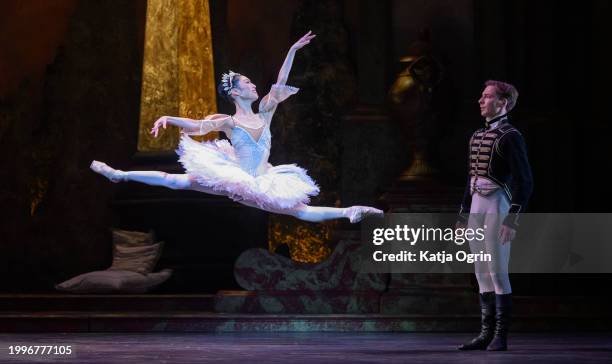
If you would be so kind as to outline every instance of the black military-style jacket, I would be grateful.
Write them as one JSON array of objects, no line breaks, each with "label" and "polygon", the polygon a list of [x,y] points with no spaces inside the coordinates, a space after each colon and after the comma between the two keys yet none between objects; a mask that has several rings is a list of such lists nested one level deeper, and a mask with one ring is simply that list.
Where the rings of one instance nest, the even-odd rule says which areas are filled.
[{"label": "black military-style jacket", "polygon": [[[486,123],[486,127],[478,130],[472,135],[469,145],[469,170],[465,192],[460,211],[460,220],[467,224],[467,215],[470,211],[472,198],[472,193],[470,184],[473,176],[487,178],[501,187],[511,203],[510,211],[503,224],[514,228],[518,226],[519,213],[525,211],[527,203],[533,189],[533,178],[527,155],[526,145],[522,134],[513,126],[509,122],[508,114],[493,119]],[[489,125],[499,121],[495,128],[489,129]]]}]

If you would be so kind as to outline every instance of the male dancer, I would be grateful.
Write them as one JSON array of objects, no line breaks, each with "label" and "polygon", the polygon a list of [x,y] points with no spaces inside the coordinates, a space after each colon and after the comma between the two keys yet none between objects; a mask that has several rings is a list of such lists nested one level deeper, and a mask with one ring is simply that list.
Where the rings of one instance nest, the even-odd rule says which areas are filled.
[{"label": "male dancer", "polygon": [[519,213],[524,211],[533,188],[532,174],[528,160],[525,142],[520,132],[510,124],[508,114],[516,104],[518,93],[515,87],[507,83],[492,80],[485,82],[485,88],[479,101],[481,116],[485,118],[485,127],[476,131],[471,137],[469,145],[469,175],[457,226],[464,228],[466,224],[473,228],[486,226],[484,241],[470,240],[470,249],[474,254],[482,251],[491,254],[491,262],[475,262],[476,277],[479,285],[481,313],[481,333],[468,343],[460,346],[458,350],[507,350],[507,336],[511,306],[511,289],[508,272],[508,267],[511,243],[516,233]]}]

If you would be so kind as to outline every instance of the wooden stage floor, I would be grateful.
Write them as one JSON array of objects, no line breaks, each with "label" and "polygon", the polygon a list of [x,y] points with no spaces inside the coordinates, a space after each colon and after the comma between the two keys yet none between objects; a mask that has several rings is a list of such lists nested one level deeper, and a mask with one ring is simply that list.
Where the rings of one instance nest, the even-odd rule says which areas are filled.
[{"label": "wooden stage floor", "polygon": [[[464,363],[608,363],[612,362],[612,333],[571,334],[519,333],[512,334],[509,342],[510,350],[506,352],[460,352],[455,349],[457,345],[471,338],[472,334],[456,333],[276,333],[259,333],[84,333],[32,333],[0,334],[0,363],[23,363],[50,362],[73,363],[204,363],[208,362],[223,363],[439,363],[447,362],[457,364]],[[71,345],[72,355],[9,355],[10,345]]]}]

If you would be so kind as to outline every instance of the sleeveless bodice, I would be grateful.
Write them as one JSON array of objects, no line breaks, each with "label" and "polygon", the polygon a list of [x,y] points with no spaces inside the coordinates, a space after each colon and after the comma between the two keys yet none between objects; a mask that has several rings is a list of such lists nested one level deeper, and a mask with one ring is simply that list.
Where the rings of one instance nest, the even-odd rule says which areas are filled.
[{"label": "sleeveless bodice", "polygon": [[271,134],[269,128],[269,123],[263,126],[263,131],[258,140],[255,140],[250,133],[241,126],[235,125],[232,129],[230,139],[240,166],[246,172],[253,176],[258,176],[266,172],[271,145]]}]

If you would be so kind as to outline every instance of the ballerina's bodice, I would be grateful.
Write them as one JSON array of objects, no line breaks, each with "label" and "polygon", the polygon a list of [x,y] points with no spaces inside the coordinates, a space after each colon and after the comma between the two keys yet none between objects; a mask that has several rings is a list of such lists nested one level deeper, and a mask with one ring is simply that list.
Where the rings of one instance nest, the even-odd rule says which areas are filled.
[{"label": "ballerina's bodice", "polygon": [[268,159],[270,154],[271,142],[271,135],[268,122],[264,124],[260,129],[252,129],[255,135],[260,135],[257,140],[252,136],[253,132],[249,132],[246,127],[240,126],[236,123],[229,137],[239,163],[240,167],[245,171],[253,176],[264,174],[268,166]]},{"label": "ballerina's bodice", "polygon": [[[271,139],[270,126],[272,117],[279,103],[296,93],[299,89],[291,86],[274,84],[271,88],[270,92],[263,98],[259,105],[259,112],[253,115],[240,116],[244,120],[236,120],[235,116],[224,114],[215,114],[209,115],[201,121],[199,130],[185,133],[189,135],[204,135],[213,130],[225,132],[232,144],[231,151],[224,148],[225,160],[234,159],[240,169],[255,177],[264,175],[272,166],[268,163],[271,145]],[[193,151],[193,145],[187,143],[183,147]],[[185,155],[184,151],[180,154]]]}]

